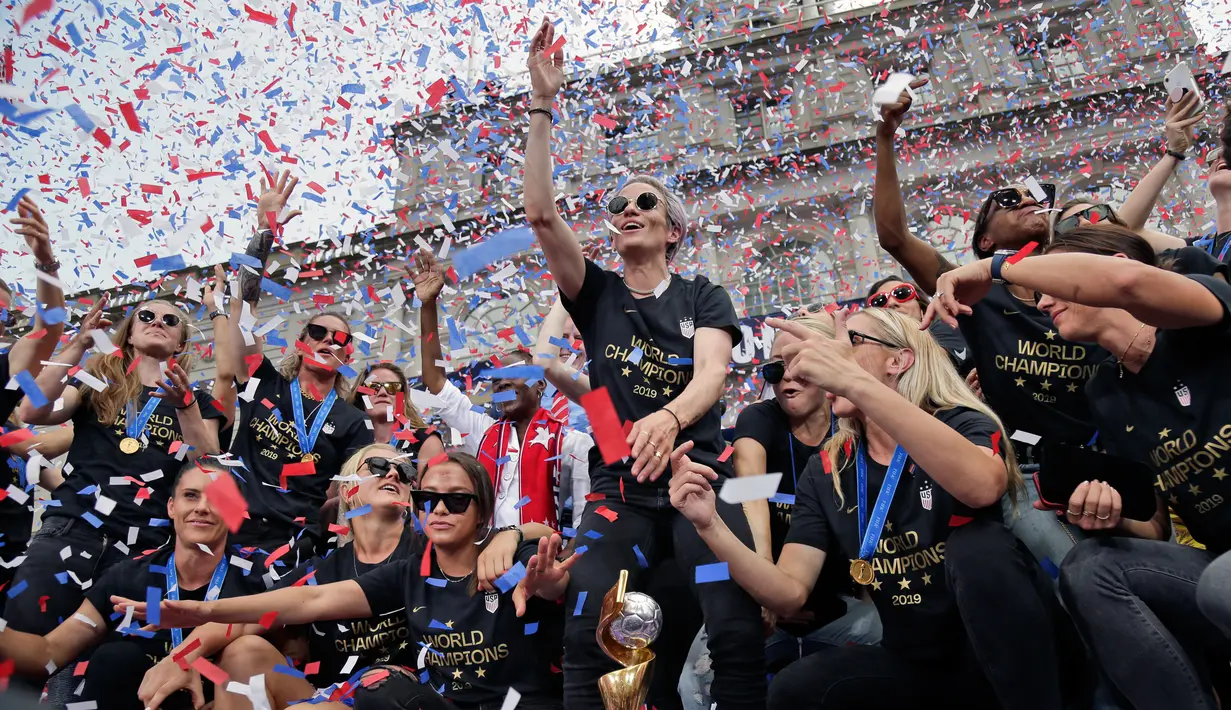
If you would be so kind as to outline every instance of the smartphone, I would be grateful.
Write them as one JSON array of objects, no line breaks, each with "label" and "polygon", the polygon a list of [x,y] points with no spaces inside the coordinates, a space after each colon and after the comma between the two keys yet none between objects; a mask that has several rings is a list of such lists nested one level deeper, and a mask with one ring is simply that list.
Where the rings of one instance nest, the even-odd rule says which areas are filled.
[{"label": "smartphone", "polygon": [[1193,110],[1193,114],[1205,107],[1205,98],[1198,87],[1191,69],[1186,63],[1181,62],[1164,77],[1163,84],[1168,93],[1169,97],[1173,102],[1177,102],[1189,91],[1196,93],[1198,97],[1198,104]]},{"label": "smartphone", "polygon": [[1066,511],[1070,496],[1080,483],[1092,480],[1108,483],[1120,494],[1122,502],[1121,516],[1130,520],[1149,521],[1157,510],[1154,484],[1156,477],[1151,468],[1143,463],[1073,445],[1044,442],[1039,468],[1033,477],[1042,503],[1049,508]]}]

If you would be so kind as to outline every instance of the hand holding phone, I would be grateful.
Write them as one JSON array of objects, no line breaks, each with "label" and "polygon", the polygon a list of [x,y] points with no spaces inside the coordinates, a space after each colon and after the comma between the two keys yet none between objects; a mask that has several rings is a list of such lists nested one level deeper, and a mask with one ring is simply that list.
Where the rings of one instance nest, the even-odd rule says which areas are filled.
[{"label": "hand holding phone", "polygon": [[1187,63],[1181,62],[1164,77],[1163,84],[1171,101],[1177,104],[1183,98],[1186,92],[1193,92],[1198,98],[1198,104],[1193,108],[1191,116],[1205,107],[1205,98],[1198,86],[1191,70]]}]

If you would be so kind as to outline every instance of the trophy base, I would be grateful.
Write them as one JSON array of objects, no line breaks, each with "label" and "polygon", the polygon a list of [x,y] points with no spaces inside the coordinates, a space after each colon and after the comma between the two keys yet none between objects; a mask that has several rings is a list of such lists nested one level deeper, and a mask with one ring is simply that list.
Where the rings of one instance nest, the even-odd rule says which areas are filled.
[{"label": "trophy base", "polygon": [[648,661],[605,674],[599,680],[600,691],[605,710],[639,710],[644,703],[648,691],[654,659],[650,657]]}]

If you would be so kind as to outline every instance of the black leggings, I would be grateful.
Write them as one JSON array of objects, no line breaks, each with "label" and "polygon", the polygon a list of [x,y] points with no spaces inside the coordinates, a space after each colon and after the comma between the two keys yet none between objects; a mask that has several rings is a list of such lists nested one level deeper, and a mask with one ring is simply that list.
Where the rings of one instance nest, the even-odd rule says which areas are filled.
[{"label": "black leggings", "polygon": [[[695,584],[695,567],[718,561],[687,520],[670,505],[668,489],[626,481],[623,492],[616,477],[601,470],[593,476],[593,493],[606,494],[601,504],[616,515],[614,522],[594,511],[600,503],[587,508],[573,544],[589,548],[572,568],[565,609],[564,698],[569,710],[602,710],[598,684],[600,676],[619,667],[600,650],[595,635],[603,597],[616,582],[621,569],[630,571],[630,590],[646,592],[651,571],[663,560],[674,555],[699,601],[710,633],[709,642],[715,675],[711,695],[723,710],[764,710],[766,689],[763,633],[759,604],[732,580]],[[741,507],[717,500],[717,512],[740,540],[752,549],[751,531]],[[663,636],[684,633],[665,616]]]}]

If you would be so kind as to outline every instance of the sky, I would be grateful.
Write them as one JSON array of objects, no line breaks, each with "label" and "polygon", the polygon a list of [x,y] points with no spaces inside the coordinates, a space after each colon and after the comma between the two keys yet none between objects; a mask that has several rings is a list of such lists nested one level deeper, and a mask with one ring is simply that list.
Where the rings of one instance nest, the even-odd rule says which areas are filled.
[{"label": "sky", "polygon": [[[0,86],[0,151],[6,163],[0,174],[0,208],[6,208],[28,189],[47,211],[68,292],[152,280],[161,270],[222,261],[245,245],[255,219],[255,200],[263,170],[291,169],[302,180],[295,206],[305,211],[287,240],[332,240],[388,220],[399,176],[391,147],[380,144],[391,124],[427,109],[442,82],[456,83],[457,94],[472,93],[484,80],[524,86],[525,43],[544,15],[554,17],[571,53],[590,69],[680,44],[677,22],[661,13],[666,0],[600,0],[596,2],[457,0],[346,1],[326,0],[214,0],[194,3],[24,0],[5,6],[1,42],[13,49],[12,81]],[[1190,0],[1186,9],[1206,45],[1231,51],[1231,0]],[[0,229],[0,279],[33,283],[23,241],[6,229]]]}]

